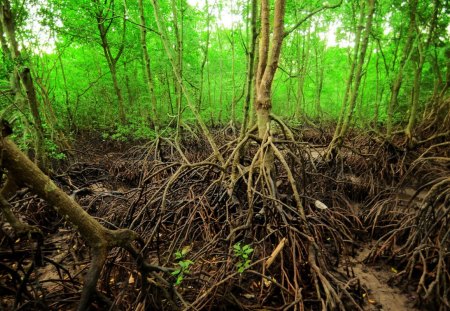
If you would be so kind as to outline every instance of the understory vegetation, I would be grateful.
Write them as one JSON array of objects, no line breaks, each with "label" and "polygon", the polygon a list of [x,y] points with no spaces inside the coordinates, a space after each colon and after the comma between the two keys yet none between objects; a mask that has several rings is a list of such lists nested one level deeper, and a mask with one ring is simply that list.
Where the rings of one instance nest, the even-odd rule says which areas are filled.
[{"label": "understory vegetation", "polygon": [[1,0],[0,11],[1,66],[0,75],[0,155],[1,179],[0,202],[0,310],[301,310],[450,310],[450,94],[449,1],[389,0],[337,1],[292,0],[202,1],[59,0],[31,1]]}]

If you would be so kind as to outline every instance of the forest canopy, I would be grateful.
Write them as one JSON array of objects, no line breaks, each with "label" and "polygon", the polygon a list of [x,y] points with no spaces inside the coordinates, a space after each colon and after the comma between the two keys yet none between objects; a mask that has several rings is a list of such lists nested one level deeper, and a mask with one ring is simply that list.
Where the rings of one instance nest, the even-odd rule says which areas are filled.
[{"label": "forest canopy", "polygon": [[[161,39],[152,4],[144,1],[47,1],[11,1],[21,59],[13,60],[4,48],[2,56],[2,105],[5,117],[16,122],[17,136],[23,147],[30,145],[34,134],[26,129],[31,117],[27,106],[12,108],[8,92],[11,73],[15,65],[30,67],[35,82],[47,151],[59,143],[55,131],[73,132],[77,130],[95,128],[118,139],[155,137],[155,123],[169,131],[178,123],[195,124],[195,119],[180,88],[180,82],[204,120],[213,125],[237,124],[243,121],[248,65],[252,37],[250,1],[183,1],[161,2],[159,13],[181,81],[177,80]],[[362,70],[351,124],[380,131],[403,128],[411,118],[419,120],[430,103],[446,89],[449,58],[449,9],[446,1],[377,1],[365,56],[361,62]],[[272,91],[274,113],[296,124],[312,121],[336,123],[341,113],[352,66],[355,62],[356,36],[365,22],[359,15],[365,1],[345,1],[333,10],[322,10],[306,20],[307,15],[324,6],[321,1],[287,1],[284,23],[287,31],[292,30],[284,40]],[[6,47],[7,33],[3,29],[3,42]],[[306,19],[298,28],[294,26],[302,18]]]}]

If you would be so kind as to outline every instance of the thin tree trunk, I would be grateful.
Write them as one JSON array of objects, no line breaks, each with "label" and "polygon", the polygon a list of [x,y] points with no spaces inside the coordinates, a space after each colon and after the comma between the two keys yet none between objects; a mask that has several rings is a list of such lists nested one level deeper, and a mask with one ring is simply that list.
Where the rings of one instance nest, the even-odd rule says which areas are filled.
[{"label": "thin tree trunk", "polygon": [[134,103],[134,95],[132,91],[130,83],[130,79],[128,71],[128,67],[129,61],[125,59],[123,62],[123,69],[125,84],[126,89],[127,93],[127,105],[132,107]]},{"label": "thin tree trunk", "polygon": [[332,140],[328,148],[327,157],[330,159],[335,155],[333,154],[336,150],[336,143],[339,137],[342,125],[343,125],[347,109],[348,102],[353,82],[355,75],[356,66],[358,58],[359,51],[361,44],[361,37],[364,19],[364,2],[361,2],[360,14],[359,17],[354,44],[354,49],[351,66],[349,71],[349,75],[347,80],[346,87],[339,116],[333,136]]},{"label": "thin tree trunk", "polygon": [[[180,6],[178,9],[175,0],[171,0],[172,11],[173,21],[173,25],[175,36],[176,43],[175,45],[177,69],[179,78],[175,77],[175,91],[176,95],[177,115],[177,120],[176,141],[178,142],[181,137],[181,125],[182,121],[181,117],[182,111],[182,89],[184,88],[183,83],[183,20],[184,12],[182,6],[182,0],[180,0]],[[182,12],[181,13],[181,23],[178,22],[178,11]]]},{"label": "thin tree trunk", "polygon": [[368,45],[369,41],[369,37],[371,32],[372,27],[372,23],[375,10],[375,4],[376,0],[368,0],[368,10],[366,23],[365,28],[364,37],[362,41],[360,54],[358,61],[358,65],[355,76],[355,81],[352,92],[350,100],[348,113],[345,119],[340,132],[341,141],[345,136],[348,130],[350,121],[351,121],[354,111],[355,106],[357,101],[359,89],[361,81],[363,74],[363,68]]},{"label": "thin tree trunk", "polygon": [[246,77],[245,98],[243,110],[243,119],[240,132],[241,139],[243,138],[248,127],[250,111],[251,100],[253,95],[253,89],[252,87],[254,79],[255,67],[255,63],[256,43],[258,34],[256,25],[257,13],[257,0],[251,0],[251,20],[250,24],[251,32],[250,47],[247,54],[247,70]]},{"label": "thin tree trunk", "polygon": [[438,98],[439,94],[443,87],[443,81],[442,74],[440,66],[438,59],[438,49],[437,44],[434,44],[433,54],[432,59],[432,65],[434,76],[434,80],[433,93],[431,101],[431,104],[435,102]]},{"label": "thin tree trunk", "polygon": [[[327,154],[327,158],[330,159],[334,157],[341,147],[343,143],[343,140],[349,128],[349,125],[354,112],[358,97],[361,80],[363,73],[363,68],[369,40],[375,8],[375,0],[368,0],[367,17],[365,25],[364,35],[360,43],[356,42],[355,44],[360,45],[361,49],[359,55],[355,55],[354,61],[356,68],[354,76],[354,84],[351,86],[347,85],[347,89],[351,90],[350,92],[347,112],[341,117],[342,121],[341,127],[337,126],[333,139],[328,148]],[[364,6],[362,6],[360,24],[357,36],[358,41],[362,31],[362,20],[364,15]],[[343,106],[347,106],[347,101],[343,102]]]},{"label": "thin tree trunk", "polygon": [[[217,117],[218,121],[218,124],[221,124],[221,116],[223,109],[223,60],[221,57],[219,60],[219,82],[218,80],[219,88],[219,100],[218,98],[219,106],[219,113]],[[223,47],[221,38],[220,33],[218,27],[217,28],[217,35],[219,50],[219,54],[223,54]]]},{"label": "thin tree trunk", "polygon": [[415,36],[416,22],[416,15],[418,0],[410,0],[410,19],[406,42],[403,51],[398,70],[397,75],[392,85],[391,90],[391,95],[388,107],[387,118],[386,138],[391,140],[393,129],[393,119],[394,109],[397,107],[398,97],[403,80],[403,73],[407,63],[410,57]]},{"label": "thin tree trunk", "polygon": [[204,54],[200,69],[200,83],[199,96],[198,105],[197,109],[201,112],[203,100],[204,82],[204,73],[206,64],[208,60],[209,53],[210,37],[210,18],[211,20],[209,9],[209,1],[207,0],[205,2],[205,8],[207,12],[206,27],[207,34],[206,32],[206,34],[205,47],[201,49],[203,50]]},{"label": "thin tree trunk", "polygon": [[155,21],[156,21],[163,45],[167,56],[172,66],[173,71],[174,75],[177,80],[186,99],[187,104],[195,116],[197,121],[209,143],[213,151],[215,157],[222,163],[224,162],[223,158],[216,143],[215,142],[210,132],[202,118],[191,99],[190,95],[181,82],[182,77],[178,68],[178,63],[173,56],[173,52],[170,43],[168,39],[166,30],[163,23],[161,19],[161,15],[158,0],[151,0],[154,10]]},{"label": "thin tree trunk", "polygon": [[[39,91],[40,89],[40,95],[45,108],[44,113],[46,123],[51,133],[51,140],[55,142],[58,146],[60,150],[70,153],[71,149],[71,145],[66,137],[63,132],[57,129],[58,125],[58,121],[54,111],[48,90],[43,79],[36,78],[35,80]],[[48,79],[45,80],[48,81]]]},{"label": "thin tree trunk", "polygon": [[67,84],[67,80],[63,63],[62,61],[61,52],[58,51],[58,59],[60,66],[61,70],[61,74],[63,79],[64,92],[65,98],[64,97],[65,106],[67,113],[68,129],[72,129],[76,126],[74,117],[72,112],[70,108],[70,102],[69,98],[70,98]]},{"label": "thin tree trunk", "polygon": [[154,89],[154,84],[152,75],[151,70],[151,64],[147,46],[147,35],[146,22],[144,13],[143,0],[138,0],[139,9],[140,17],[140,32],[141,46],[143,54],[145,73],[148,91],[151,99],[152,114],[152,118],[151,118],[155,132],[158,136],[159,130],[159,119],[157,113],[157,101]]},{"label": "thin tree trunk", "polygon": [[[247,133],[250,116],[250,108],[252,96],[254,95],[254,90],[252,87],[254,81],[255,71],[255,63],[256,43],[258,34],[256,25],[257,15],[257,0],[248,0],[251,5],[250,14],[250,27],[247,22],[247,33],[250,28],[250,35],[249,49],[247,49],[247,66],[245,90],[245,98],[243,108],[243,118],[239,134],[239,144],[244,139]],[[238,176],[238,165],[246,148],[244,145],[241,149],[240,147],[235,154],[233,161],[230,187],[233,188]]]},{"label": "thin tree trunk", "polygon": [[[15,65],[14,72],[11,79],[11,86],[16,95],[15,99],[21,102],[23,98],[21,94],[20,81],[21,81],[26,93],[34,124],[33,123],[36,137],[35,144],[35,160],[39,167],[45,171],[47,170],[47,159],[44,148],[44,130],[39,110],[39,104],[36,96],[36,92],[31,75],[30,69],[24,66],[23,62],[16,38],[16,34],[15,23],[9,0],[5,0],[1,2],[0,11],[0,17],[3,31],[5,32],[9,46],[8,50],[10,58]],[[18,106],[22,106],[20,102]]]},{"label": "thin tree trunk", "polygon": [[[121,89],[118,81],[117,74],[117,63],[123,52],[124,48],[124,44],[126,29],[126,15],[124,12],[123,23],[122,41],[116,56],[113,57],[108,38],[108,32],[111,26],[113,18],[109,19],[104,15],[104,11],[101,7],[102,5],[99,0],[93,0],[95,4],[100,8],[96,13],[97,27],[98,28],[101,41],[101,45],[110,71],[114,89],[117,99],[118,103],[119,115],[119,119],[122,124],[126,124],[126,117],[124,107],[124,102]],[[111,11],[114,15],[114,10],[109,6],[108,11]],[[112,5],[114,1],[110,1],[110,6]],[[105,25],[108,21],[109,25]]]},{"label": "thin tree trunk", "polygon": [[236,104],[237,98],[236,94],[235,63],[235,50],[234,29],[234,25],[233,23],[231,30],[231,37],[229,41],[230,41],[232,53],[232,62],[231,66],[232,71],[231,75],[232,83],[232,92],[231,111],[231,127],[234,133],[236,126]]},{"label": "thin tree trunk", "polygon": [[433,16],[430,25],[425,45],[422,44],[421,39],[420,31],[417,26],[416,30],[418,34],[417,37],[417,51],[418,57],[416,61],[416,68],[414,76],[414,83],[412,93],[411,104],[409,118],[408,123],[405,129],[405,133],[408,144],[412,148],[414,144],[413,139],[413,133],[416,123],[417,116],[420,96],[421,82],[423,68],[425,61],[425,54],[428,50],[430,46],[433,39],[434,32],[436,28],[438,19],[438,15],[440,10],[440,1],[436,0],[434,2],[434,7]]},{"label": "thin tree trunk", "polygon": [[167,94],[170,111],[170,114],[173,115],[174,115],[174,110],[172,98],[171,91],[169,75],[166,68],[165,73],[165,77],[167,88]]},{"label": "thin tree trunk", "polygon": [[[316,44],[315,48],[316,54],[315,62],[316,78],[316,82],[315,103],[315,109],[316,115],[319,120],[321,119],[323,114],[321,106],[321,97],[323,88],[324,72],[324,68],[323,64],[319,64],[319,50]],[[321,52],[323,55],[323,50]]]},{"label": "thin tree trunk", "polygon": [[[310,48],[309,50],[310,29],[308,29],[308,34],[307,38],[303,38],[302,43],[298,42],[297,54],[297,70],[298,74],[297,85],[297,98],[295,112],[295,117],[300,119],[305,111],[305,103],[304,84],[308,67]],[[296,37],[300,38],[300,34]]]}]

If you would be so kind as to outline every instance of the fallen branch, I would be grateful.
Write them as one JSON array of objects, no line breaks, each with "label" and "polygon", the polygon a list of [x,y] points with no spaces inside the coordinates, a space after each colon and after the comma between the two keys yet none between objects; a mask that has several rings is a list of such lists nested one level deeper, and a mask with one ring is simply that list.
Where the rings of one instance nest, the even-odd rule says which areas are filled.
[{"label": "fallen branch", "polygon": [[[79,232],[87,244],[91,249],[93,256],[90,268],[86,276],[84,285],[78,310],[84,310],[88,308],[92,294],[95,290],[99,276],[108,254],[109,250],[114,247],[130,248],[132,242],[139,237],[136,233],[127,229],[110,230],[101,225],[97,220],[90,215],[68,195],[64,192],[27,157],[21,152],[13,142],[6,138],[1,138],[0,143],[0,148],[2,155],[1,162],[1,166],[8,171],[8,182],[12,182],[29,187],[34,192],[51,206],[61,215],[67,219]],[[6,211],[10,210],[10,205],[2,194],[0,199],[2,210]],[[23,227],[20,224],[19,229]]]}]

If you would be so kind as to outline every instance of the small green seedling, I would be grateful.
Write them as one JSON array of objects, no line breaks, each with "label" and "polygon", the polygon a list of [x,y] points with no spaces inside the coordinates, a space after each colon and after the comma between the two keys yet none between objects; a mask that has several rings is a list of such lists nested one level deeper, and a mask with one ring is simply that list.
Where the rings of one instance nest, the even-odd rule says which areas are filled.
[{"label": "small green seedling", "polygon": [[190,273],[189,268],[194,262],[185,258],[185,257],[190,250],[190,246],[185,246],[181,251],[179,250],[174,254],[175,258],[177,261],[178,268],[174,271],[171,274],[176,277],[176,281],[175,281],[174,285],[180,285],[184,279],[185,275],[189,274]]},{"label": "small green seedling", "polygon": [[248,244],[241,246],[241,242],[237,242],[233,247],[235,257],[237,257],[239,261],[236,265],[237,268],[239,273],[243,273],[250,266],[251,262],[250,258],[249,257],[253,251],[253,249]]}]

